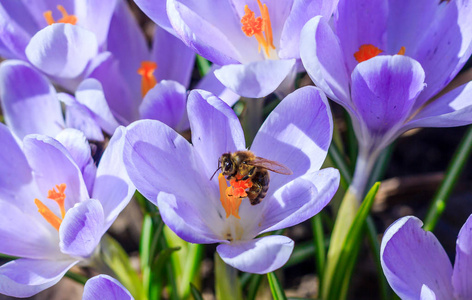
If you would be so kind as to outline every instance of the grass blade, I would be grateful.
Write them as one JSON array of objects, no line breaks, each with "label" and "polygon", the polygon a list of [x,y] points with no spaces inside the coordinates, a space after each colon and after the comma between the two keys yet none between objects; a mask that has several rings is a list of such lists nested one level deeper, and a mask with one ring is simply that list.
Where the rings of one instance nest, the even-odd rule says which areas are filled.
[{"label": "grass blade", "polygon": [[274,300],[285,300],[287,299],[283,289],[280,284],[274,272],[272,272],[267,274],[268,279],[271,292]]}]

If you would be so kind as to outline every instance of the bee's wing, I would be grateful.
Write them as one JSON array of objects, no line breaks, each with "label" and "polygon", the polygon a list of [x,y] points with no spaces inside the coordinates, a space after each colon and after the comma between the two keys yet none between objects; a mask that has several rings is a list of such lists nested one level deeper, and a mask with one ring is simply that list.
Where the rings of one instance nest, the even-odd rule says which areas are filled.
[{"label": "bee's wing", "polygon": [[289,169],[289,168],[282,164],[278,162],[259,157],[257,157],[252,161],[247,163],[250,165],[253,165],[257,167],[262,167],[273,172],[285,175],[290,175],[294,173]]}]

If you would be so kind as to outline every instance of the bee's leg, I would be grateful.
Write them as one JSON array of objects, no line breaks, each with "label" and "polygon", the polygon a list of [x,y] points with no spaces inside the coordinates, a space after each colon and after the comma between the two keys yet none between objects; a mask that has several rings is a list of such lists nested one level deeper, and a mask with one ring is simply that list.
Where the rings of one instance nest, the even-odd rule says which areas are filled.
[{"label": "bee's leg", "polygon": [[256,167],[253,167],[248,173],[247,175],[241,178],[241,180],[246,180],[250,178],[254,173],[256,169]]},{"label": "bee's leg", "polygon": [[250,201],[251,205],[255,205],[261,202],[261,197],[258,196],[260,195],[262,190],[262,186],[258,183],[257,182],[253,182],[253,185],[247,192],[248,197]]}]

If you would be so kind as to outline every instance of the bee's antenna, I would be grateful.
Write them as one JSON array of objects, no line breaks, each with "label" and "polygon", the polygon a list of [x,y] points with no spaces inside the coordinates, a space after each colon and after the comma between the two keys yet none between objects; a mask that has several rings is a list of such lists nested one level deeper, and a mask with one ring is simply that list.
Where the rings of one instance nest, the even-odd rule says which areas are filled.
[{"label": "bee's antenna", "polygon": [[210,180],[211,181],[214,176],[221,168],[221,167],[222,166],[218,167],[211,177]]}]

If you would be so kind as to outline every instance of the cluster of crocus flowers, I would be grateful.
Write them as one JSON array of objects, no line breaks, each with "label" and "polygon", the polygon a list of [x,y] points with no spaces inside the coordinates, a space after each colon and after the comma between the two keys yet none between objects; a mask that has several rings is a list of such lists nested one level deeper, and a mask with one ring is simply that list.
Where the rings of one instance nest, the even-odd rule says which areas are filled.
[{"label": "cluster of crocus flowers", "polygon": [[286,78],[293,79],[291,75],[296,74],[297,68],[296,63],[299,58],[299,43],[300,31],[306,21],[317,15],[322,15],[327,18],[331,17],[338,1],[326,0],[313,2],[307,1],[279,0],[264,1],[264,0],[231,1],[191,0],[177,0],[156,2],[147,0],[136,0],[138,5],[154,22],[178,36],[184,43],[200,55],[223,67],[215,72],[216,77],[226,86],[241,96],[254,98],[263,97],[276,90]]},{"label": "cluster of crocus flowers", "polygon": [[265,233],[295,225],[308,219],[317,213],[330,201],[339,184],[339,172],[331,168],[319,170],[326,156],[332,136],[332,121],[326,97],[315,87],[304,87],[287,96],[269,116],[255,138],[250,150],[257,156],[278,162],[290,168],[292,175],[270,174],[269,191],[260,204],[253,205],[236,189],[249,187],[249,182],[232,183],[229,188],[225,179],[222,175],[212,177],[222,154],[246,149],[244,137],[240,122],[232,109],[220,99],[205,91],[195,90],[190,93],[187,108],[192,136],[192,144],[166,125],[158,121],[144,120],[136,122],[127,127],[125,136],[124,159],[129,176],[140,192],[158,207],[163,220],[178,236],[191,243],[220,243],[216,250],[226,263],[243,271],[255,273],[267,273],[284,265],[293,250],[293,241],[287,237],[278,235],[258,236]]},{"label": "cluster of crocus flowers", "polygon": [[422,222],[414,216],[407,216],[398,220],[387,229],[382,240],[381,249],[381,262],[384,273],[391,287],[401,299],[472,299],[472,271],[471,267],[472,257],[472,215],[468,218],[459,233],[456,244],[456,256],[453,268],[448,256],[435,236],[430,232],[426,232],[421,228]]},{"label": "cluster of crocus flowers", "polygon": [[20,147],[6,126],[0,124],[0,137],[4,149],[0,154],[0,177],[2,178],[0,186],[0,209],[4,214],[0,221],[0,253],[20,258],[0,266],[0,293],[17,297],[29,297],[57,283],[71,267],[82,261],[87,261],[93,254],[101,238],[131,198],[135,190],[128,177],[121,158],[123,143],[123,128],[117,129],[100,161],[98,168],[94,165],[89,144],[81,132],[71,129],[63,132],[55,139],[42,135],[26,135]]},{"label": "cluster of crocus flowers", "polygon": [[471,104],[471,83],[465,84],[443,95],[437,95],[454,77],[466,62],[472,52],[471,14],[472,6],[462,1],[422,1],[420,5],[411,5],[410,1],[340,0],[333,27],[329,25],[329,19],[318,16],[307,22],[302,31],[300,51],[303,64],[314,83],[326,93],[328,97],[340,104],[349,112],[359,144],[359,158],[353,185],[358,191],[358,198],[362,197],[366,178],[379,152],[401,134],[410,129],[417,127],[448,127],[464,125],[472,123]]}]

